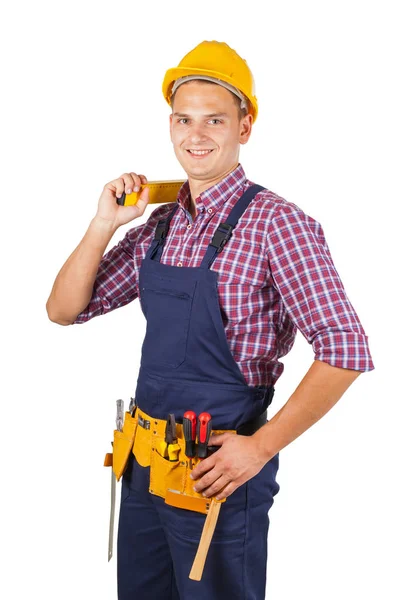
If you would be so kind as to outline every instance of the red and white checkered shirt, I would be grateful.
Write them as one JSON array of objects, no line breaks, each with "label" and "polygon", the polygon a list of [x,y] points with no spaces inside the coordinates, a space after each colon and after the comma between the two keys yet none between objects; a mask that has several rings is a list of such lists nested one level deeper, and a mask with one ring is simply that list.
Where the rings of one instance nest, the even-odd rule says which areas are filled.
[{"label": "red and white checkered shirt", "polygon": [[[374,369],[366,335],[335,268],[320,224],[294,204],[267,189],[257,194],[240,218],[229,241],[210,267],[219,273],[218,287],[221,313],[229,346],[235,360],[249,385],[274,385],[285,367],[278,359],[291,351],[298,328],[313,348],[314,358],[338,367],[366,371]],[[242,193],[254,182],[247,180],[242,165],[238,164],[224,179],[200,194],[196,201],[198,213],[194,221],[189,213],[190,191],[187,180],[181,188],[176,199],[180,207],[171,221],[161,259],[164,264],[187,267],[198,267],[219,223],[225,220]],[[165,203],[153,210],[146,222],[127,231],[123,239],[104,255],[100,263],[90,303],[77,317],[74,323],[82,323],[123,306],[139,297],[138,275],[141,263],[153,239],[157,222],[172,210],[172,203]]]}]

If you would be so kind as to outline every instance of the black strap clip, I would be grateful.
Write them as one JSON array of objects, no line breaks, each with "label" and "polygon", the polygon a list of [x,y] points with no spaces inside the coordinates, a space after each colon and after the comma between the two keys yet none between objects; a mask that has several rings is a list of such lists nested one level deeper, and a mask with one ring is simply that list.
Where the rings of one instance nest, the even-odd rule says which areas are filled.
[{"label": "black strap clip", "polygon": [[233,226],[225,222],[220,223],[220,224],[215,232],[210,245],[211,245],[217,248],[217,252],[221,252],[223,248],[232,235]]}]

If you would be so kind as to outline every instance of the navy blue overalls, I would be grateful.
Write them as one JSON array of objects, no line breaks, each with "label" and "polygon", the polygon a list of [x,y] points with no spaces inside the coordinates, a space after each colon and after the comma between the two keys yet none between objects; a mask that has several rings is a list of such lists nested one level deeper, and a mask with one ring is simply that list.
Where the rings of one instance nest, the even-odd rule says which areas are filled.
[{"label": "navy blue overalls", "polygon": [[[153,418],[167,419],[169,413],[174,413],[177,422],[182,423],[185,410],[194,410],[198,416],[203,411],[211,413],[213,429],[236,429],[261,414],[272,399],[274,388],[265,386],[249,386],[234,359],[227,342],[218,299],[218,273],[209,268],[218,256],[218,250],[229,238],[231,229],[226,225],[219,225],[199,267],[181,267],[162,264],[160,260],[169,223],[179,206],[177,202],[165,220],[159,220],[154,238],[142,262],[139,275],[141,305],[147,324],[135,397],[138,407]],[[200,582],[188,578],[198,546],[206,515],[165,504],[164,499],[149,492],[149,467],[141,467],[131,453],[122,481],[117,550],[118,600],[264,600],[266,583],[267,539],[269,523],[268,511],[279,488],[276,477],[280,455],[274,456],[257,475],[235,490],[222,505]],[[251,186],[237,201],[225,222],[233,228],[261,186]]]}]

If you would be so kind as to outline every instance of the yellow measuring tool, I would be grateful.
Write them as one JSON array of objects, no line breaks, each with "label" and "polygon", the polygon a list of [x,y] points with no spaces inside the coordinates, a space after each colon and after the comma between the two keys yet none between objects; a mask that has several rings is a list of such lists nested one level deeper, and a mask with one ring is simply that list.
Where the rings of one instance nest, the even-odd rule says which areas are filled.
[{"label": "yellow measuring tool", "polygon": [[163,203],[176,201],[178,193],[185,180],[165,180],[161,181],[150,181],[146,184],[142,185],[139,192],[133,192],[130,194],[122,194],[121,198],[117,198],[117,204],[126,206],[131,205],[135,205],[139,196],[145,187],[149,187],[149,203]]}]

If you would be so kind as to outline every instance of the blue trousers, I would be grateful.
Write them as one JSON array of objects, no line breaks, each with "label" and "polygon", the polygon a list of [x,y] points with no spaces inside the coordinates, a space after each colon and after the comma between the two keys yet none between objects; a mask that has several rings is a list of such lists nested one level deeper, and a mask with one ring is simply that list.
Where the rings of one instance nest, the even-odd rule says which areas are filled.
[{"label": "blue trousers", "polygon": [[279,454],[275,455],[256,476],[235,490],[222,505],[213,537],[208,553],[201,581],[195,581],[188,578],[198,547],[206,515],[166,505],[163,498],[149,493],[149,467],[140,466],[132,453],[122,480],[117,550],[118,600],[234,600],[265,600],[267,553],[267,540],[269,524],[268,512],[279,489],[276,477],[279,464]]}]

